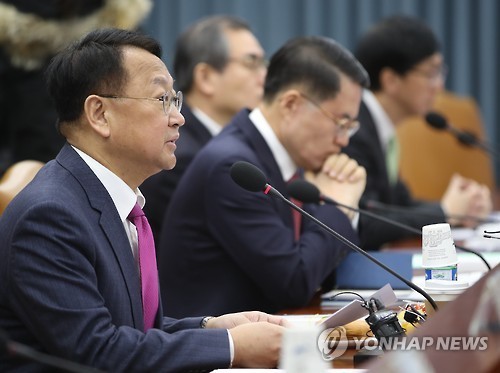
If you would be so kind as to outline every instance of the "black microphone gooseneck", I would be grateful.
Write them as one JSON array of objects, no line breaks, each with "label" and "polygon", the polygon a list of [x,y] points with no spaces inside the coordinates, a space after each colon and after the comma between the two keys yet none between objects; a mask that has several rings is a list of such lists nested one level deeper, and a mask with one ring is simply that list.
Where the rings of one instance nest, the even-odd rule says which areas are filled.
[{"label": "black microphone gooseneck", "polygon": [[266,178],[262,171],[252,164],[244,161],[240,161],[233,164],[230,171],[231,178],[240,186],[245,189],[254,192],[264,191],[264,193],[280,199],[292,208],[315,223],[328,233],[332,235],[351,249],[364,256],[425,297],[436,311],[439,308],[431,296],[418,286],[405,278],[390,268],[338,233],[319,220],[302,209],[286,198],[276,189],[266,182]]},{"label": "black microphone gooseneck", "polygon": [[485,142],[478,139],[476,135],[468,131],[459,130],[451,125],[450,124],[445,117],[438,113],[434,112],[429,112],[425,117],[426,122],[433,128],[439,130],[446,130],[452,134],[460,143],[467,146],[480,148],[480,149],[489,153],[497,159],[500,155],[494,148]]},{"label": "black microphone gooseneck", "polygon": [[[406,213],[408,212],[407,207],[398,206],[392,205],[378,201],[374,200],[366,200],[361,202],[367,208],[371,210],[375,210],[393,212]],[[498,222],[494,219],[484,218],[480,218],[475,216],[469,215],[451,214],[447,214],[444,216],[448,219],[467,219],[476,221],[478,223],[487,223]],[[440,216],[434,213],[421,211],[412,211],[412,214],[422,216],[426,216],[435,218]]]},{"label": "black microphone gooseneck", "polygon": [[[366,210],[352,207],[338,202],[328,197],[321,194],[319,190],[314,184],[302,179],[297,179],[288,184],[287,188],[290,195],[295,198],[305,203],[313,203],[317,204],[322,202],[336,205],[367,216],[401,228],[409,232],[419,235],[421,234],[420,230],[408,225],[385,217]],[[462,251],[471,253],[479,257],[485,264],[490,271],[491,267],[484,257],[479,253],[474,250],[457,245],[455,245],[456,248],[462,250]]]},{"label": "black microphone gooseneck", "polygon": [[90,367],[85,366],[68,360],[46,354],[38,351],[26,345],[11,340],[10,341],[6,332],[0,329],[0,355],[5,353],[12,356],[21,358],[54,368],[60,371],[76,373],[102,373],[103,371]]}]

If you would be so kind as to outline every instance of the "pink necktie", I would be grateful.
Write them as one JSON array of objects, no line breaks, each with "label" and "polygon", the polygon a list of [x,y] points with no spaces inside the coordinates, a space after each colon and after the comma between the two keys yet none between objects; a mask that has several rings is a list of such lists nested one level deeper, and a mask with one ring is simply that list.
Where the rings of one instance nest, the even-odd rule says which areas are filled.
[{"label": "pink necktie", "polygon": [[128,219],[137,227],[140,274],[142,291],[142,298],[144,322],[144,330],[146,331],[153,327],[158,309],[159,300],[157,267],[154,241],[151,229],[147,219],[141,207],[136,203],[128,217]]}]

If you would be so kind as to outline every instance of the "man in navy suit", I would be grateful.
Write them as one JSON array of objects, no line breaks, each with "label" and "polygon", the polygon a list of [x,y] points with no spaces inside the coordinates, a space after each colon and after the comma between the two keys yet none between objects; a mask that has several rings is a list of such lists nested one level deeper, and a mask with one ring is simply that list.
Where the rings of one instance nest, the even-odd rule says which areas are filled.
[{"label": "man in navy suit", "polygon": [[[306,170],[305,177],[326,195],[348,205],[356,206],[365,185],[366,171],[347,156],[339,154],[357,128],[357,118],[362,88],[368,84],[367,73],[347,50],[331,39],[319,37],[304,37],[288,41],[271,59],[265,85],[263,102],[254,110],[243,109],[225,129],[201,150],[186,171],[175,193],[163,225],[161,243],[158,253],[161,284],[177,283],[162,291],[166,315],[193,315],[196,311],[195,303],[202,310],[216,315],[246,309],[255,309],[273,312],[286,308],[303,306],[308,303],[321,285],[331,279],[334,270],[349,250],[344,245],[309,221],[302,219],[300,231],[294,232],[293,215],[290,207],[261,193],[251,193],[239,187],[230,177],[230,168],[236,161],[247,161],[259,167],[267,176],[268,182],[287,196],[286,184],[298,170]],[[352,241],[357,241],[352,214],[330,205],[304,207],[316,217]]]},{"label": "man in navy suit", "polygon": [[[431,109],[436,95],[443,87],[446,70],[438,41],[432,30],[421,20],[406,16],[394,16],[383,20],[368,31],[360,40],[354,53],[370,75],[371,87],[364,92],[359,118],[361,127],[344,151],[367,169],[367,183],[363,198],[372,203],[377,202],[403,208],[405,210],[392,210],[388,207],[376,210],[380,214],[419,229],[424,225],[448,221],[451,225],[466,224],[477,224],[477,220],[468,222],[455,217],[469,215],[485,218],[491,210],[491,202],[490,193],[487,187],[457,174],[452,179],[440,202],[419,201],[413,198],[405,183],[399,176],[397,160],[397,146],[395,152],[391,151],[391,145],[396,137],[396,127],[407,119],[416,115],[423,116]],[[386,243],[414,236],[414,234],[404,229],[369,218],[361,217],[360,232],[362,245],[368,249],[376,249]]]},{"label": "man in navy suit", "polygon": [[[138,33],[121,30],[107,29],[93,32],[54,58],[48,70],[48,86],[59,114],[59,129],[68,141],[56,158],[45,165],[31,183],[12,201],[0,219],[0,328],[5,330],[11,339],[43,352],[109,371],[151,371],[164,372],[222,368],[231,366],[274,367],[278,359],[284,322],[281,318],[257,312],[248,312],[212,318],[195,317],[179,320],[162,317],[161,305],[152,309],[157,312],[151,328],[144,324],[138,256],[143,236],[127,218],[135,204],[144,206],[144,198],[137,187],[148,177],[162,169],[171,169],[175,164],[175,143],[184,120],[179,111],[182,103],[182,94],[173,92],[173,80],[161,59],[160,46],[155,40]],[[0,356],[0,370],[40,371],[42,367],[13,357]],[[153,266],[153,280],[157,277]]]},{"label": "man in navy suit", "polygon": [[177,41],[174,59],[174,75],[176,79],[175,86],[183,92],[185,101],[181,111],[187,123],[180,131],[181,135],[177,145],[176,155],[177,159],[176,167],[170,171],[162,171],[146,180],[140,187],[148,202],[145,209],[156,239],[159,240],[161,227],[165,213],[179,180],[198,151],[214,136],[218,134],[237,112],[246,107],[255,108],[262,98],[266,67],[263,49],[246,22],[238,17],[227,15],[218,15],[204,18],[196,22],[180,35]]}]

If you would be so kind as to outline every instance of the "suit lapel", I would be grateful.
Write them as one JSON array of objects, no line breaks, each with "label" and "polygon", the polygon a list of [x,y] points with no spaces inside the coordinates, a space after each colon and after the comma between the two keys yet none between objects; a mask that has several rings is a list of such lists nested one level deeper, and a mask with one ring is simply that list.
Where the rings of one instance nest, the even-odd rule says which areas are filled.
[{"label": "suit lapel", "polygon": [[[367,133],[367,138],[366,145],[373,148],[373,153],[377,154],[372,158],[377,164],[377,168],[381,173],[377,178],[377,182],[380,183],[379,189],[384,195],[383,200],[387,202],[391,200],[391,186],[390,186],[387,168],[385,161],[385,154],[381,144],[380,137],[373,118],[367,106],[362,101],[360,108],[359,118],[362,125],[363,131]],[[368,174],[369,173],[374,171],[367,170]]]},{"label": "suit lapel", "polygon": [[190,136],[198,142],[201,146],[207,143],[212,137],[211,133],[207,129],[198,119],[192,112],[188,105],[184,104],[181,110],[182,115],[185,117],[185,122],[190,124],[186,126],[180,128],[182,137],[182,132],[188,132]]},{"label": "suit lapel", "polygon": [[[255,166],[260,167],[267,177],[268,182],[285,196],[288,198],[286,183],[283,179],[278,165],[269,147],[260,133],[248,117],[248,110],[244,110],[238,114],[234,121],[235,125],[241,130],[251,146],[255,151],[256,156],[259,158],[260,164]],[[273,198],[273,201],[280,215],[289,226],[293,226],[293,219],[290,207],[283,202]]]},{"label": "suit lapel", "polygon": [[88,197],[90,205],[101,214],[99,223],[108,240],[108,242],[121,269],[121,273],[128,290],[130,298],[130,306],[134,321],[134,327],[141,330],[143,329],[143,320],[140,281],[136,264],[132,254],[129,241],[120,218],[110,196],[102,184],[96,176],[83,160],[74,150],[70,145],[66,144],[58,156],[56,160],[79,180]]}]

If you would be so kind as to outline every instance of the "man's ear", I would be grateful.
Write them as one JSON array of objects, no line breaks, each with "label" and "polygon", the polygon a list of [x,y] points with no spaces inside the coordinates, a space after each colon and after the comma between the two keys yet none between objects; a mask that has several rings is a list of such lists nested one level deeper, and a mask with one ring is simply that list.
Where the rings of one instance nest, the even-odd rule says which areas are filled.
[{"label": "man's ear", "polygon": [[216,81],[219,77],[218,71],[213,67],[206,63],[202,62],[196,65],[193,71],[193,82],[195,87],[205,95],[215,95],[215,90],[214,88],[217,82]]},{"label": "man's ear", "polygon": [[289,89],[284,92],[281,96],[279,100],[279,108],[282,114],[282,116],[286,118],[290,116],[295,114],[299,107],[302,97],[299,91],[295,89]]},{"label": "man's ear", "polygon": [[91,128],[102,137],[109,137],[110,133],[109,119],[111,115],[109,103],[101,97],[96,95],[89,95],[86,99],[84,105],[84,113]]},{"label": "man's ear", "polygon": [[381,70],[380,75],[380,83],[381,89],[384,93],[391,94],[397,94],[402,80],[402,76],[392,69],[387,67]]}]

